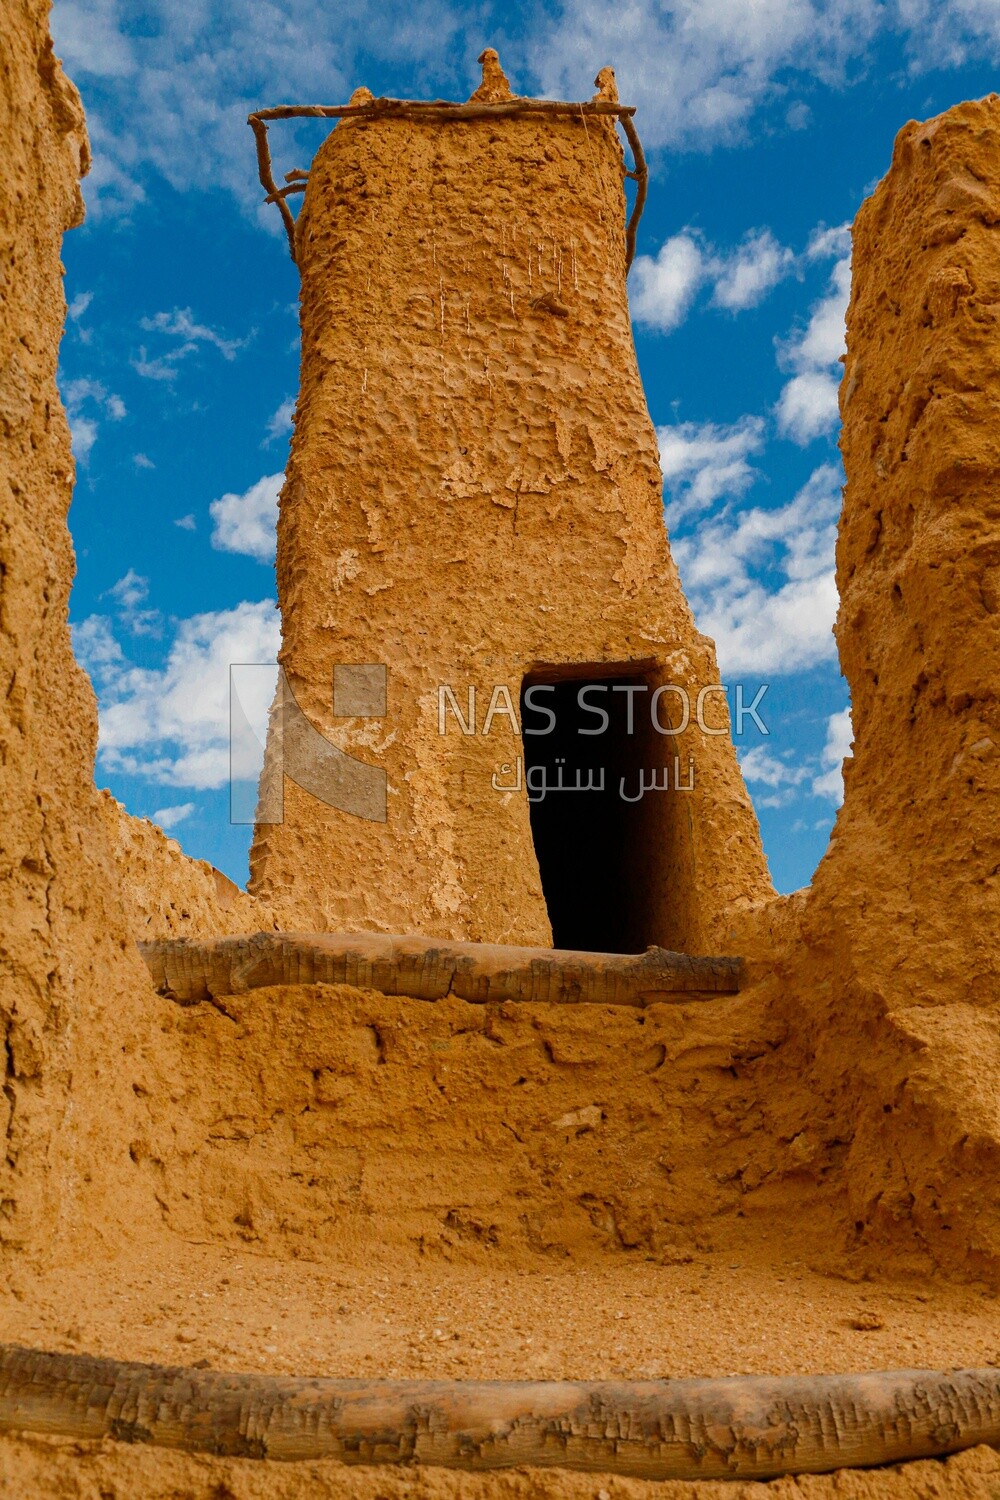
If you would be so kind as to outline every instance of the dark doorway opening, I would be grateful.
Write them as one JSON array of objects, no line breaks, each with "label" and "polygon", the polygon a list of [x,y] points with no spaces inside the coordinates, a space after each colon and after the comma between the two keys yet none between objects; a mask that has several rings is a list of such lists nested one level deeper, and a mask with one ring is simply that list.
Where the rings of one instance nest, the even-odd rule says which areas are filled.
[{"label": "dark doorway opening", "polygon": [[647,904],[641,884],[647,860],[640,856],[649,837],[640,801],[631,802],[650,751],[650,686],[642,676],[564,676],[540,672],[525,678],[521,696],[521,723],[532,835],[555,947],[598,952],[640,952],[654,939],[643,932]]}]

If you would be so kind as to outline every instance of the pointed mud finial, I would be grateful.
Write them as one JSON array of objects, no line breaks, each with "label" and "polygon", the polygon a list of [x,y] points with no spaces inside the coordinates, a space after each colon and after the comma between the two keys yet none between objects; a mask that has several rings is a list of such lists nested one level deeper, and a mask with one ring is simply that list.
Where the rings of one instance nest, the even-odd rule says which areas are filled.
[{"label": "pointed mud finial", "polygon": [[501,67],[497,50],[486,47],[477,60],[482,66],[483,75],[481,84],[470,97],[470,102],[497,103],[508,101],[514,97],[510,88],[509,80]]},{"label": "pointed mud finial", "polygon": [[619,103],[619,97],[614,68],[610,66],[604,66],[599,72],[594,81],[598,91],[594,97],[594,101],[604,101],[614,103]]},{"label": "pointed mud finial", "polygon": [[371,90],[364,86],[359,86],[353,92],[349,100],[349,105],[353,107],[366,106],[371,104],[374,100],[374,96]]}]

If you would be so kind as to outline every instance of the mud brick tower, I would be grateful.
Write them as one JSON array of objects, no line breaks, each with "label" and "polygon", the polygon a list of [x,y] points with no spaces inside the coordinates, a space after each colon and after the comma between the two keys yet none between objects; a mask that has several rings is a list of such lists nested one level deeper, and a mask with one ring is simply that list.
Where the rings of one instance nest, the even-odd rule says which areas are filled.
[{"label": "mud brick tower", "polygon": [[[656,441],[638,372],[628,312],[625,175],[612,70],[601,72],[595,108],[514,100],[494,53],[484,53],[484,81],[467,106],[390,106],[360,89],[314,158],[293,240],[301,278],[302,382],[279,522],[277,566],[286,680],[305,722],[385,786],[358,811],[343,810],[284,773],[283,822],[257,824],[251,858],[251,889],[274,905],[289,928],[412,932],[452,939],[635,951],[654,943],[691,952],[719,951],[728,911],[771,890],[754,814],[735,759],[712,643],[697,632],[667,546]],[[265,778],[282,774],[273,734]],[[565,791],[602,778],[604,791]]]}]

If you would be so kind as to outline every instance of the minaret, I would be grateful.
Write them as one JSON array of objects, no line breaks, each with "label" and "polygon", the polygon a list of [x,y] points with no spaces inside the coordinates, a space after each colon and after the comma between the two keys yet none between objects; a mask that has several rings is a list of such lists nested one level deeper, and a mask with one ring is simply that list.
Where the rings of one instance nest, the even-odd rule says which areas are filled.
[{"label": "minaret", "polygon": [[[625,198],[614,71],[603,68],[592,106],[556,106],[514,99],[494,50],[482,53],[483,81],[466,107],[384,106],[361,90],[314,158],[294,239],[301,280],[302,380],[278,529],[278,587],[283,626],[282,662],[294,715],[358,764],[367,790],[355,803],[285,763],[282,822],[257,825],[251,857],[252,890],[273,903],[286,927],[419,933],[446,938],[633,951],[654,943],[698,953],[720,948],[727,910],[771,891],[754,814],[736,762],[712,644],[697,632],[667,546],[657,446],[636,363],[626,295]],[[267,774],[273,784],[280,762],[273,734]]]}]

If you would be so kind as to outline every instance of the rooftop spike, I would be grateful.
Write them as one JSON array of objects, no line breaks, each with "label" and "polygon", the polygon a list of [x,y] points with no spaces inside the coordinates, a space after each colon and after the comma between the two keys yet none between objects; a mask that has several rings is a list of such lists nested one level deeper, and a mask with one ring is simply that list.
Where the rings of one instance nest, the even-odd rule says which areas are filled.
[{"label": "rooftop spike", "polygon": [[595,102],[600,100],[612,103],[619,103],[619,97],[614,67],[606,66],[599,71],[594,81],[598,91],[594,97]]},{"label": "rooftop spike", "polygon": [[500,63],[497,51],[492,48],[485,48],[477,60],[482,66],[482,82],[470,97],[470,102],[500,103],[513,99],[509,81]]}]

